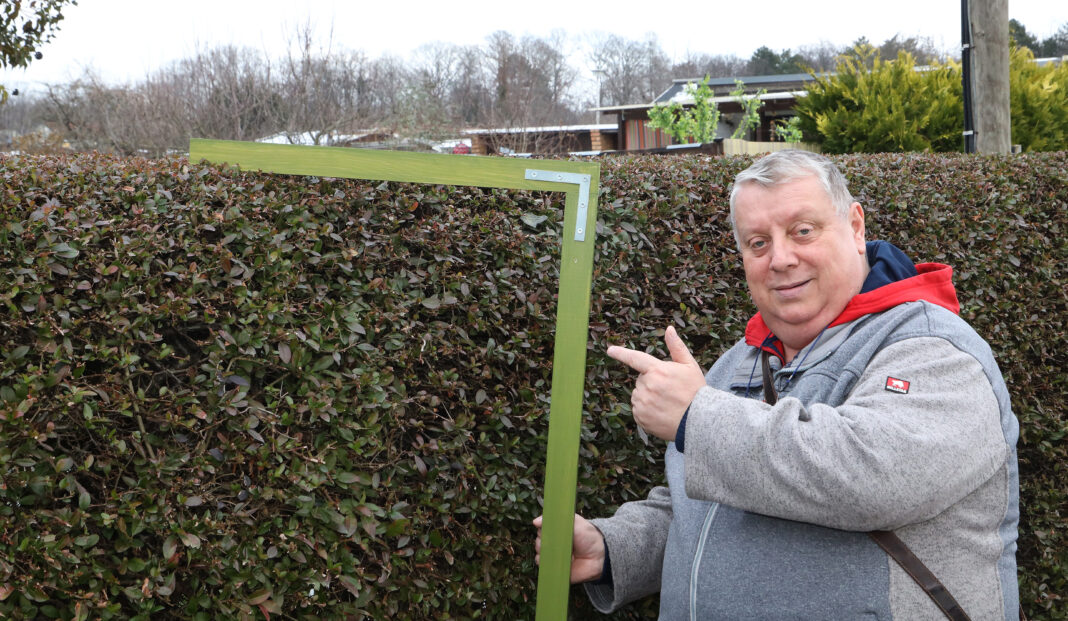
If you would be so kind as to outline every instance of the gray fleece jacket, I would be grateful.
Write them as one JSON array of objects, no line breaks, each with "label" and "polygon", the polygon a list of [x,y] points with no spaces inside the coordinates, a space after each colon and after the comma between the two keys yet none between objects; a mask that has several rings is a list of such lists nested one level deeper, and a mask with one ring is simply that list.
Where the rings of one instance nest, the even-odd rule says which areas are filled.
[{"label": "gray fleece jacket", "polygon": [[698,392],[687,413],[684,454],[669,442],[666,457],[667,486],[655,488],[645,500],[623,504],[612,518],[592,520],[604,535],[611,557],[611,585],[585,585],[595,608],[605,613],[659,590],[661,597],[660,619],[943,619],[942,613],[908,575],[865,534],[872,530],[893,530],[942,581],[973,620],[1017,619],[1018,597],[1015,556],[1018,518],[1017,425],[1003,380],[988,346],[958,315],[948,266],[923,264],[916,275],[856,296],[839,319],[783,369],[779,357],[771,360],[780,399],[773,407],[764,402],[759,359],[761,348],[775,343],[758,315],[750,324],[747,338],[725,353],[707,374],[707,386]]}]

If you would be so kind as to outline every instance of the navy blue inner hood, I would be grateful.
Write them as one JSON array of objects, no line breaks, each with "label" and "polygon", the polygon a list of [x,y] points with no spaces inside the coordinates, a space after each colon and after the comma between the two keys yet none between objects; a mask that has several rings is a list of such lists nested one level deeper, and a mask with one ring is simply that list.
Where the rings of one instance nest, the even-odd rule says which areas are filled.
[{"label": "navy blue inner hood", "polygon": [[868,260],[870,271],[864,282],[860,293],[865,293],[900,280],[916,276],[918,273],[913,263],[905,253],[889,242],[881,241],[870,241],[866,243],[866,255]]}]

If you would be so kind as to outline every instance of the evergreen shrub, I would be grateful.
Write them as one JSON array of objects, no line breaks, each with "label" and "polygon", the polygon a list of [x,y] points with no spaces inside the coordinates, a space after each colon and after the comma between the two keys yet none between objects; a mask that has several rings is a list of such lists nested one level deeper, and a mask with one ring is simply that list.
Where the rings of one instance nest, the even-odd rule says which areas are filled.
[{"label": "evergreen shrub", "polygon": [[[270,175],[171,160],[122,159],[94,154],[62,157],[4,156],[0,162],[0,617],[18,619],[396,618],[401,619],[532,619],[536,584],[531,519],[540,513],[562,195]],[[1023,605],[1033,619],[1065,619],[1068,566],[1065,410],[1068,394],[1065,370],[1068,153],[1008,157],[916,154],[838,157],[867,213],[871,237],[892,240],[918,260],[953,264],[965,318],[990,341],[1008,382],[1021,425],[1022,524],[1019,555]],[[752,309],[727,221],[727,186],[750,158],[619,157],[603,160],[578,487],[578,512],[599,517],[662,481],[661,443],[640,440],[628,412],[633,375],[603,355],[608,343],[621,343],[663,355],[662,330],[674,323],[704,366],[739,338]],[[654,597],[615,617],[646,618],[657,608]],[[576,588],[572,617],[596,617]]]},{"label": "evergreen shrub", "polygon": [[[944,152],[963,151],[963,92],[960,63],[953,62],[918,68],[909,53],[901,52],[896,61],[883,61],[875,57],[875,48],[861,46],[842,58],[835,74],[818,74],[796,106],[802,129],[808,141],[820,143],[823,153],[868,153],[922,151]],[[1068,62],[1038,64],[1028,48],[1013,48],[1010,57],[1009,89],[1012,144],[1019,144],[1024,152],[1068,150]]]},{"label": "evergreen shrub", "polygon": [[873,47],[859,47],[856,55],[843,57],[834,74],[818,75],[807,89],[806,96],[798,99],[796,108],[804,134],[819,142],[824,153],[869,153],[923,151],[946,152],[963,150],[962,130],[963,126],[962,86],[959,65],[951,63],[934,66],[924,71],[916,71],[914,58],[908,52],[900,52],[895,61],[881,61]]},{"label": "evergreen shrub", "polygon": [[1023,151],[1047,151],[1068,149],[1068,62],[1050,63],[1039,67],[1029,48],[1013,48],[1010,58],[1010,82],[1011,136],[1012,143],[1021,145]]}]

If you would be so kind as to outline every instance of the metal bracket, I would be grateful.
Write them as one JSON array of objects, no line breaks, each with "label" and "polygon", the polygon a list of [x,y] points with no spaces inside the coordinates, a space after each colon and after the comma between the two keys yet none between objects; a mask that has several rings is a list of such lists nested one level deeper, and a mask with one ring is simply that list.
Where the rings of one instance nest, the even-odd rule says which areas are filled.
[{"label": "metal bracket", "polygon": [[525,179],[554,183],[564,183],[575,184],[579,185],[578,205],[574,241],[584,241],[587,223],[591,176],[587,174],[560,172],[534,169],[525,169]]}]

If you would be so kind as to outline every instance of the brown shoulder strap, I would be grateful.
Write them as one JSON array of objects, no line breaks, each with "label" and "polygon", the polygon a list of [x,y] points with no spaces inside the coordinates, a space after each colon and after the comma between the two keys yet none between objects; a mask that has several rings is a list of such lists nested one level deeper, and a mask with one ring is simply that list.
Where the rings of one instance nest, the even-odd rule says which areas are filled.
[{"label": "brown shoulder strap", "polygon": [[910,575],[913,579],[927,594],[943,612],[947,618],[953,621],[970,621],[969,617],[943,584],[930,570],[908,547],[897,535],[889,531],[873,531],[868,533],[873,540]]},{"label": "brown shoulder strap", "polygon": [[[900,565],[927,594],[951,621],[970,621],[969,617],[944,585],[908,547],[897,535],[889,531],[870,531],[869,535],[884,551]],[[761,356],[764,399],[769,405],[775,405],[778,397],[770,367],[768,351],[763,351]]]}]

